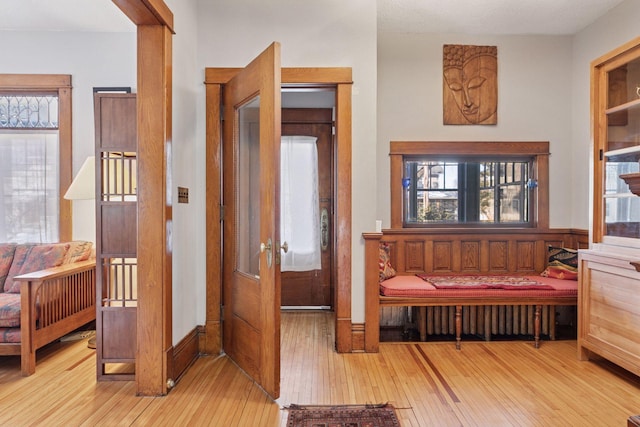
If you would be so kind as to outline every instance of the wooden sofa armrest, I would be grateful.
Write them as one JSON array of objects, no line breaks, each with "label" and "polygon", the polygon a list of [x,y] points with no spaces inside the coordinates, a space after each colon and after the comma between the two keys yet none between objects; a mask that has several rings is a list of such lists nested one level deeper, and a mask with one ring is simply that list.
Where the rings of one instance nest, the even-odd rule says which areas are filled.
[{"label": "wooden sofa armrest", "polygon": [[23,375],[29,375],[35,372],[35,350],[92,320],[95,319],[95,278],[96,260],[92,259],[73,263],[16,276],[14,280],[20,281],[21,307],[21,365]]},{"label": "wooden sofa armrest", "polygon": [[89,259],[91,260],[80,261],[73,263],[59,266],[24,274],[14,277],[14,279],[23,282],[41,282],[65,276],[69,276],[79,272],[90,270],[96,266],[96,259]]}]

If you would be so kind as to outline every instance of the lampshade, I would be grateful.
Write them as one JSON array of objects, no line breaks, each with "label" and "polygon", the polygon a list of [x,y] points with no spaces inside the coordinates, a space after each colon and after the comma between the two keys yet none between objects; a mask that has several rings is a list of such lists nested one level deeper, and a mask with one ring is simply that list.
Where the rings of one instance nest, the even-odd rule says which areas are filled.
[{"label": "lampshade", "polygon": [[95,156],[90,156],[85,161],[66,192],[63,197],[68,200],[95,199]]}]

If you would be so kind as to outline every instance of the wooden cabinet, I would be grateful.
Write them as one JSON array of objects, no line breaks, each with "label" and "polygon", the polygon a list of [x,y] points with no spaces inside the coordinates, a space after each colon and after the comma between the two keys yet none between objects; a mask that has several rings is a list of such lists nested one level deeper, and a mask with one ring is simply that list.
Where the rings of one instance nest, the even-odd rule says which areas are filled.
[{"label": "wooden cabinet", "polygon": [[589,358],[591,352],[598,354],[640,376],[640,275],[629,262],[639,259],[635,256],[601,250],[603,251],[580,251],[580,271],[578,337],[579,358],[585,360]]},{"label": "wooden cabinet", "polygon": [[95,93],[96,177],[96,255],[98,267],[96,275],[97,291],[96,336],[97,380],[114,379],[133,380],[135,372],[137,296],[137,226],[136,155],[137,147],[136,94],[108,93]]},{"label": "wooden cabinet", "polygon": [[580,251],[578,355],[582,359],[588,359],[592,353],[602,356],[640,376],[640,250],[640,200],[638,178],[640,174],[640,37],[592,62],[591,103],[593,147],[593,180],[591,249]]}]

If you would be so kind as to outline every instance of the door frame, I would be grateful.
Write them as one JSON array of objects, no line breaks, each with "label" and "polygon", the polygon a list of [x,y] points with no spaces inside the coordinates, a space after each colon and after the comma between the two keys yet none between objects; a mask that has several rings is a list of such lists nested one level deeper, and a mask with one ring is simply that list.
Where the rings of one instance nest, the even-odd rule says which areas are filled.
[{"label": "door frame", "polygon": [[[335,145],[335,181],[340,183],[336,196],[334,219],[336,232],[335,275],[336,283],[333,303],[335,320],[335,347],[338,352],[345,353],[352,352],[353,348],[351,313],[351,248],[352,236],[351,203],[352,123],[351,119],[352,101],[352,72],[350,67],[331,68],[281,68],[281,81],[283,86],[318,87],[332,87],[336,90]],[[202,350],[208,354],[219,354],[222,350],[222,320],[221,315],[222,291],[222,237],[221,222],[224,216],[222,201],[222,151],[221,100],[223,87],[241,68],[205,68],[206,106],[206,279],[206,313],[205,336]]]},{"label": "door frame", "polygon": [[[318,270],[298,271],[281,271],[281,307],[292,309],[303,307],[308,308],[333,308],[335,289],[335,259],[334,255],[336,243],[334,237],[336,233],[334,226],[334,201],[337,190],[335,180],[335,140],[333,132],[334,116],[334,106],[287,107],[281,106],[281,137],[299,135],[317,137],[316,144],[318,159],[318,207],[328,209],[329,221],[327,230],[329,239],[326,248],[321,249],[321,275],[317,275]],[[313,280],[317,281],[304,290],[309,291],[308,298],[314,299],[319,297],[318,285],[321,285],[323,301],[293,301],[291,291],[296,288],[303,289],[305,280]],[[323,129],[325,140],[309,128],[318,129]],[[322,182],[323,172],[328,170],[330,182]],[[329,151],[329,156],[322,148],[323,143]],[[318,221],[320,221],[322,209],[318,209]],[[291,241],[286,241],[289,245],[291,251]],[[291,281],[299,283],[294,286]],[[295,212],[296,218],[299,213]]]}]

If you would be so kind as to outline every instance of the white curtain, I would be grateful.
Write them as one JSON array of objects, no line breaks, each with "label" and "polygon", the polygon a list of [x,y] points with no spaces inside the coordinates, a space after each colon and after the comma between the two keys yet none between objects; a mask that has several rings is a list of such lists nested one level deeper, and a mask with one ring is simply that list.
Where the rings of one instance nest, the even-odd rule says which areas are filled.
[{"label": "white curtain", "polygon": [[26,243],[58,242],[59,238],[59,199],[60,195],[58,182],[59,166],[58,131],[23,131],[9,130],[0,133],[0,195],[0,242]]},{"label": "white curtain", "polygon": [[281,252],[281,271],[307,271],[321,269],[321,252],[318,183],[318,157],[315,137],[305,136],[283,136],[281,142],[281,215],[280,219],[281,235],[281,242],[287,242],[289,248],[287,253]]}]

